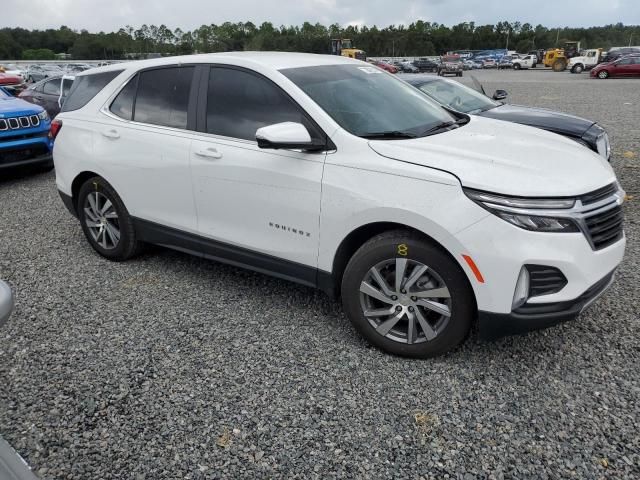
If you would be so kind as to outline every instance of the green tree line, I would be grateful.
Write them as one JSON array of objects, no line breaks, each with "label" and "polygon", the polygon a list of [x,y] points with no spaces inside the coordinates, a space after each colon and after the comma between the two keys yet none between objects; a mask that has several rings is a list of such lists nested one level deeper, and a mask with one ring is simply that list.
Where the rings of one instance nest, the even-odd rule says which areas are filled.
[{"label": "green tree line", "polygon": [[328,26],[306,22],[299,26],[275,26],[267,21],[258,26],[250,22],[203,25],[192,31],[184,31],[179,28],[172,30],[165,25],[143,25],[138,28],[127,26],[115,32],[91,33],[85,30],[77,31],[64,26],[58,29],[28,30],[21,28],[0,28],[0,59],[50,59],[56,53],[66,53],[77,59],[120,59],[151,52],[170,55],[241,50],[266,50],[328,53],[331,38],[351,38],[356,47],[364,50],[370,56],[422,56],[439,55],[450,50],[507,48],[523,52],[560,46],[569,40],[581,41],[583,49],[640,44],[640,26],[627,26],[620,24],[583,28],[552,28],[526,23],[502,21],[494,25],[477,25],[472,22],[449,26],[419,20],[409,25],[393,25],[382,28],[332,25]]}]

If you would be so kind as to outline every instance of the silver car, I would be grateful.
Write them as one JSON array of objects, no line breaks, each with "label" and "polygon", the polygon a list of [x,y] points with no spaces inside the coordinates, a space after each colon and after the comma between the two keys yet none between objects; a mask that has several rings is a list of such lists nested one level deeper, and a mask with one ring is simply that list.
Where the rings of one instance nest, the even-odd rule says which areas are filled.
[{"label": "silver car", "polygon": [[11,290],[9,286],[4,282],[0,280],[0,328],[7,321],[10,316],[13,309],[13,295]]}]

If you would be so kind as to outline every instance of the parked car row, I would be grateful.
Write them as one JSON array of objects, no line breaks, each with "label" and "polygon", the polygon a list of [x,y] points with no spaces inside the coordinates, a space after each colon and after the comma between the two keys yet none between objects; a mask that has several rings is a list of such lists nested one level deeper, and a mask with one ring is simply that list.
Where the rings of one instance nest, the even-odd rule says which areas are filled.
[{"label": "parked car row", "polygon": [[52,122],[56,183],[64,204],[77,219],[90,246],[107,259],[121,261],[135,257],[147,243],[155,243],[316,287],[341,298],[345,314],[369,343],[393,354],[415,357],[437,356],[462,342],[477,319],[481,335],[512,333],[573,319],[608,288],[625,249],[622,207],[624,194],[608,161],[608,139],[603,129],[593,122],[566,115],[502,104],[507,92],[497,90],[492,98],[450,80],[426,75],[395,77],[372,65],[337,56],[244,52],[168,58],[118,65],[80,73],[58,117]]}]

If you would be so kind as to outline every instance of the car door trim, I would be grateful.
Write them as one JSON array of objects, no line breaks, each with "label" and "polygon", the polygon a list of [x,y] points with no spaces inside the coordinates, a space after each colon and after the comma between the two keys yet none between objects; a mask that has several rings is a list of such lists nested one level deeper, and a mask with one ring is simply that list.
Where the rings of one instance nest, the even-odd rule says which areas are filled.
[{"label": "car door trim", "polygon": [[295,262],[205,237],[139,218],[133,217],[133,223],[138,240],[172,249],[204,258],[247,269],[322,290],[329,294],[334,295],[334,284],[332,274],[307,265]]}]

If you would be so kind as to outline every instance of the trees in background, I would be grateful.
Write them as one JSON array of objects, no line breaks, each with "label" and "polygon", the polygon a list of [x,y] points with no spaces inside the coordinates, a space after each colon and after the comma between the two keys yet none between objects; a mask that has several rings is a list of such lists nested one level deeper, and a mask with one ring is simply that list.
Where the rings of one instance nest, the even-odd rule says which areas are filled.
[{"label": "trees in background", "polygon": [[450,50],[508,48],[523,52],[535,49],[562,46],[566,40],[581,40],[583,48],[605,48],[628,45],[631,39],[640,45],[640,26],[626,26],[621,24],[584,28],[550,28],[517,22],[499,22],[494,25],[476,25],[472,22],[450,26],[418,20],[410,25],[391,25],[384,28],[313,24],[306,22],[299,26],[275,26],[267,21],[258,26],[250,22],[203,25],[192,31],[172,30],[165,25],[142,25],[138,29],[128,25],[115,32],[91,33],[85,30],[77,31],[64,26],[58,29],[30,30],[19,28],[0,28],[0,59],[37,59],[33,56],[49,56],[50,52],[71,54],[75,59],[122,59],[153,52],[168,55],[243,50],[267,50],[329,53],[330,38],[351,38],[356,46],[366,51],[369,56],[421,56],[438,55]]}]

